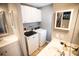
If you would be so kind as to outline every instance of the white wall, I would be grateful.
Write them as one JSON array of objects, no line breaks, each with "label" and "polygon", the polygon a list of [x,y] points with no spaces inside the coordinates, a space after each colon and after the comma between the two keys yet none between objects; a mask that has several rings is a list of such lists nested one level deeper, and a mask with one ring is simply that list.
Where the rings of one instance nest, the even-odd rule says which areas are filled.
[{"label": "white wall", "polygon": [[23,28],[26,28],[26,30],[31,30],[33,27],[33,29],[37,27],[40,27],[40,22],[35,22],[33,23],[23,23]]},{"label": "white wall", "polygon": [[52,21],[53,17],[52,19],[53,13],[53,5],[47,5],[49,6],[45,6],[41,8],[42,14],[42,18],[41,27],[47,30],[47,40],[50,41],[51,39],[51,27]]},{"label": "white wall", "polygon": [[[10,45],[8,45],[8,47],[7,46],[0,48],[1,49],[5,51],[6,50],[9,51],[9,54],[7,53],[8,55],[12,55],[13,56],[13,55],[16,55],[16,56],[19,55],[20,56],[21,55],[21,49],[20,49],[20,46],[19,43],[17,42],[13,44],[12,45],[10,44]],[[10,5],[4,3],[4,4],[0,4],[0,11],[5,11],[6,13],[9,13],[9,12],[12,8],[14,9],[16,9],[11,6],[11,8],[10,8]],[[2,38],[7,39],[8,38],[11,37],[11,38],[14,38],[14,37],[11,37],[11,35],[13,35],[13,34],[15,35],[14,33],[12,33],[13,32],[12,30],[11,31],[8,31],[8,33],[11,33],[5,37],[5,36],[3,37]],[[8,14],[6,15],[7,16],[6,19],[8,23],[8,29],[11,29],[11,26],[10,26],[11,24],[10,24],[11,18],[8,17]],[[12,51],[7,49],[12,49],[13,48],[15,51]],[[14,21],[13,19],[12,22]],[[7,41],[5,41],[6,43]],[[18,50],[17,52],[16,50]],[[6,38],[6,37],[8,37]],[[14,4],[15,5],[15,4]],[[16,11],[17,12],[17,11]],[[17,17],[17,16],[16,17]],[[16,20],[16,19],[15,20]],[[18,20],[19,20],[19,19]],[[1,39],[1,38],[0,38]],[[15,40],[15,39],[14,40]],[[2,51],[1,52],[2,52]],[[11,53],[11,54],[10,54]]]},{"label": "white wall", "polygon": [[[53,4],[54,12],[55,15],[55,11],[64,10],[73,9],[74,10],[73,13],[72,19],[70,25],[70,30],[68,31],[55,29],[54,27],[55,25],[54,26],[55,20],[55,19],[54,17],[53,24],[53,37],[56,38],[63,40],[67,42],[71,42],[72,40],[73,32],[75,25],[76,20],[78,11],[78,7],[79,5],[77,4],[71,4],[63,3],[65,4],[61,3],[56,3],[58,4]],[[58,36],[58,37],[57,38],[57,36]]]},{"label": "white wall", "polygon": [[15,29],[15,32],[18,37],[19,41],[19,46],[20,44],[21,50],[23,55],[27,55],[26,43],[25,42],[24,34],[22,21],[21,12],[20,4],[15,4],[17,3],[11,4],[13,3],[9,4],[8,5],[8,9],[9,13],[11,11],[13,11],[14,19],[12,20],[14,24],[13,25]]},{"label": "white wall", "polygon": [[[76,21],[75,27],[73,35],[72,43],[78,44],[79,46],[79,10],[78,13]],[[79,7],[78,6],[78,8],[79,8]]]}]

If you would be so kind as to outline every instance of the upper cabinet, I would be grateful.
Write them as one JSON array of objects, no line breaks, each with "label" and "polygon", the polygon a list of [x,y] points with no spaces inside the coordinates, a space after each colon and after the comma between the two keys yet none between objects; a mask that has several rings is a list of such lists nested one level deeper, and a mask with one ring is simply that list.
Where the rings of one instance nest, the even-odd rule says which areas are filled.
[{"label": "upper cabinet", "polygon": [[22,17],[22,22],[25,23],[37,22],[41,22],[42,21],[41,18],[41,10],[36,8],[24,5],[21,5],[21,9]]},{"label": "upper cabinet", "polygon": [[73,9],[69,9],[71,10],[68,10],[56,11],[55,22],[55,29],[70,30],[70,24],[72,19]]}]

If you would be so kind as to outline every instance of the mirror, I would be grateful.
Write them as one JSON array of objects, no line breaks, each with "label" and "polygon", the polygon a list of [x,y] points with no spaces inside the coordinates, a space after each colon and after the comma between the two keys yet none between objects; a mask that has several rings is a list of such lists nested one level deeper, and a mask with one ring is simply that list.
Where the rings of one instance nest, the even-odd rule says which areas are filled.
[{"label": "mirror", "polygon": [[69,30],[70,26],[70,21],[72,17],[71,18],[72,14],[72,11],[74,10],[64,10],[62,11],[56,11],[55,24],[55,29],[58,29]]},{"label": "mirror", "polygon": [[0,14],[0,37],[2,37],[9,34],[11,32],[10,29],[9,22],[6,20],[8,20],[7,17],[8,19],[7,15],[9,15],[5,13],[7,12],[1,11]]}]

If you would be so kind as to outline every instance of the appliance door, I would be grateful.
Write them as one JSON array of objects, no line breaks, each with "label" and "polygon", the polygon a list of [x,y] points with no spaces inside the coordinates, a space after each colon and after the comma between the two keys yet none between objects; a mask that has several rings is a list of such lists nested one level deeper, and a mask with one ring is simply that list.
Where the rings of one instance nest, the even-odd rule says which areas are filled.
[{"label": "appliance door", "polygon": [[43,46],[45,44],[46,40],[46,31],[41,31],[40,34],[40,46]]}]

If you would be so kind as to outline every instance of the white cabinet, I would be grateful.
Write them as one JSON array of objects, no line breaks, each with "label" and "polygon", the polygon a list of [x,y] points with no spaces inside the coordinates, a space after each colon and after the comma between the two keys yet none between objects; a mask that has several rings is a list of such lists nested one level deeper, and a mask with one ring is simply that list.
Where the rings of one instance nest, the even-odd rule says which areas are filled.
[{"label": "white cabinet", "polygon": [[27,41],[28,45],[29,55],[30,55],[36,50],[39,48],[39,41],[38,34],[35,34],[29,37],[27,37]]},{"label": "white cabinet", "polygon": [[32,13],[31,7],[25,6],[21,6],[22,19],[23,24],[24,23],[27,23],[31,21],[31,15],[32,17],[31,11]]},{"label": "white cabinet", "polygon": [[22,17],[22,22],[25,23],[38,22],[42,21],[41,20],[41,10],[36,8],[24,5],[21,5],[21,9]]},{"label": "white cabinet", "polygon": [[31,22],[40,22],[41,20],[41,10],[34,8],[32,8],[32,19],[33,21]]},{"label": "white cabinet", "polygon": [[20,56],[21,54],[21,52],[20,47],[18,42],[13,42],[15,43],[12,43],[6,46],[0,48],[0,55],[3,56]]}]

